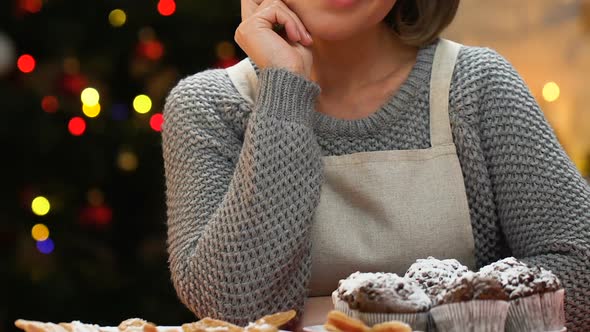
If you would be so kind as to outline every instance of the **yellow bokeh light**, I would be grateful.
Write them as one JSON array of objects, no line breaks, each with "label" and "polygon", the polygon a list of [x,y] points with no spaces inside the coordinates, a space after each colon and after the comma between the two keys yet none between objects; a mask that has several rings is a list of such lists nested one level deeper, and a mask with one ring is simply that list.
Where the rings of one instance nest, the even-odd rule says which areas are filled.
[{"label": "yellow bokeh light", "polygon": [[101,108],[100,104],[97,104],[93,106],[89,106],[85,104],[83,104],[83,112],[86,116],[90,118],[94,118],[98,116],[100,114]]},{"label": "yellow bokeh light", "polygon": [[96,188],[93,188],[87,192],[87,199],[91,206],[101,206],[104,202],[104,197],[103,192]]},{"label": "yellow bokeh light", "polygon": [[126,23],[127,17],[126,13],[123,10],[119,9],[115,9],[110,12],[109,16],[109,20],[110,24],[114,27],[120,27],[124,25]]},{"label": "yellow bokeh light", "polygon": [[133,104],[133,106],[136,112],[143,114],[148,113],[151,109],[152,105],[152,101],[151,100],[148,96],[144,95],[139,95],[134,99]]},{"label": "yellow bokeh light", "polygon": [[137,169],[138,165],[138,159],[134,152],[128,151],[122,151],[118,156],[117,163],[119,168],[125,171],[130,172],[131,172]]},{"label": "yellow bokeh light", "polygon": [[36,224],[32,229],[31,233],[33,238],[37,241],[44,241],[49,238],[49,231],[48,227],[43,224]]},{"label": "yellow bokeh light", "polygon": [[43,216],[45,215],[49,212],[50,208],[50,204],[46,197],[42,197],[44,196],[40,196],[35,198],[32,202],[31,206],[32,210],[36,215]]},{"label": "yellow bokeh light", "polygon": [[84,89],[81,94],[81,100],[84,105],[90,106],[94,106],[98,104],[99,102],[100,96],[97,90],[93,88],[89,87],[89,88]]},{"label": "yellow bokeh light", "polygon": [[549,82],[544,85],[542,95],[543,93],[543,98],[548,102],[552,102],[557,100],[559,98],[560,94],[560,89],[558,85],[554,82]]},{"label": "yellow bokeh light", "polygon": [[223,59],[227,59],[235,57],[235,53],[236,53],[234,45],[232,43],[225,41],[223,41],[216,45],[216,51],[218,58]]}]

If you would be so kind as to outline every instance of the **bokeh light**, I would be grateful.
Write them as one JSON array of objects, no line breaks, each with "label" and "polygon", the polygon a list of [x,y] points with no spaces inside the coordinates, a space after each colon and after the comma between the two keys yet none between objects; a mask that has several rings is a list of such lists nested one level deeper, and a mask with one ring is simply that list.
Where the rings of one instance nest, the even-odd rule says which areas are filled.
[{"label": "bokeh light", "polygon": [[86,128],[86,123],[84,119],[80,117],[75,117],[71,119],[70,120],[68,124],[68,129],[70,133],[74,136],[80,136],[85,132]]},{"label": "bokeh light", "polygon": [[49,230],[47,226],[43,224],[37,224],[32,228],[31,233],[32,237],[37,241],[45,241],[49,236]]},{"label": "bokeh light", "polygon": [[50,203],[48,199],[42,196],[37,196],[39,197],[34,198],[31,204],[32,212],[39,216],[43,216],[47,214],[50,210]]},{"label": "bokeh light", "polygon": [[542,95],[543,93],[543,98],[548,102],[553,102],[557,100],[559,98],[560,94],[560,89],[556,82],[549,82],[544,85]]},{"label": "bokeh light", "polygon": [[98,116],[100,114],[101,108],[100,104],[97,104],[93,106],[90,106],[86,104],[83,104],[83,112],[86,116],[90,118],[94,118]]},{"label": "bokeh light", "polygon": [[21,72],[26,73],[30,73],[35,69],[36,63],[35,59],[31,55],[27,54],[24,54],[19,57],[17,61],[17,66]]},{"label": "bokeh light", "polygon": [[163,16],[169,16],[173,14],[176,10],[176,4],[174,0],[160,0],[158,3],[157,8],[159,13]]},{"label": "bokeh light", "polygon": [[65,73],[72,75],[78,74],[80,70],[80,64],[79,60],[75,57],[71,56],[67,57],[63,60],[63,68]]},{"label": "bokeh light", "polygon": [[117,164],[119,168],[125,171],[130,172],[134,171],[137,169],[138,165],[138,159],[136,155],[136,154],[131,151],[121,151],[118,156],[117,160]]},{"label": "bokeh light", "polygon": [[64,91],[68,94],[72,96],[76,95],[80,95],[82,90],[87,84],[87,79],[83,75],[79,74],[67,74],[67,73],[63,75],[61,84]]},{"label": "bokeh light", "polygon": [[54,96],[45,96],[42,100],[41,105],[43,110],[48,113],[52,113],[56,112],[59,108],[59,103],[56,97]]},{"label": "bokeh light", "polygon": [[21,9],[30,13],[38,13],[42,8],[42,0],[19,0],[19,6]]},{"label": "bokeh light", "polygon": [[43,241],[37,241],[36,246],[39,251],[40,252],[44,254],[49,254],[53,252],[55,247],[54,244],[54,242],[49,238]]},{"label": "bokeh light", "polygon": [[152,104],[152,102],[150,98],[146,95],[138,95],[138,96],[134,98],[133,105],[135,111],[141,114],[143,114],[147,113],[151,110]]},{"label": "bokeh light", "polygon": [[89,87],[85,89],[84,89],[81,94],[81,100],[83,104],[89,106],[93,106],[99,103],[100,97],[99,93],[96,89]]},{"label": "bokeh light", "polygon": [[164,48],[163,44],[159,41],[155,39],[142,42],[139,49],[140,54],[151,60],[156,61],[160,59],[164,54]]},{"label": "bokeh light", "polygon": [[96,188],[91,188],[87,193],[87,199],[90,205],[93,206],[101,206],[104,202],[104,196],[101,190]]},{"label": "bokeh light", "polygon": [[163,115],[161,113],[157,113],[153,115],[152,115],[150,119],[150,127],[155,131],[160,132],[162,128],[162,125],[164,121]]},{"label": "bokeh light", "polygon": [[114,27],[120,27],[124,25],[126,23],[127,17],[126,13],[123,10],[119,9],[115,9],[110,12],[109,16],[109,20],[110,24]]},{"label": "bokeh light", "polygon": [[138,37],[140,41],[147,41],[152,40],[156,38],[156,34],[153,28],[152,28],[148,26],[144,26],[146,27],[142,27],[138,32]]},{"label": "bokeh light", "polygon": [[235,46],[231,43],[227,41],[223,41],[219,43],[218,43],[216,47],[216,53],[218,58],[221,59],[227,59],[232,58],[236,56],[236,53]]},{"label": "bokeh light", "polygon": [[13,70],[13,66],[16,61],[17,56],[15,43],[12,37],[7,34],[4,31],[0,31],[0,78],[6,74]]}]

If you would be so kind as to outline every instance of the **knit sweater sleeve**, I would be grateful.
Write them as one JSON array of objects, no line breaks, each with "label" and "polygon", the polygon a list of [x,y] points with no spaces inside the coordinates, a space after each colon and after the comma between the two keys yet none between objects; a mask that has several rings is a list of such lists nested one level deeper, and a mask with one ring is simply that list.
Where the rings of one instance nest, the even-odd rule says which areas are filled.
[{"label": "knit sweater sleeve", "polygon": [[551,270],[560,277],[566,290],[566,314],[569,331],[590,331],[590,192],[589,187],[558,142],[554,133],[524,82],[509,62],[494,51],[489,50],[487,74],[484,78],[480,109],[482,113],[480,119],[482,146],[491,178],[501,229],[514,256],[528,262]]},{"label": "knit sweater sleeve", "polygon": [[233,92],[233,99],[240,99],[236,91],[231,92],[219,82],[230,82],[223,70],[209,70],[182,80],[170,93],[166,101],[162,137],[166,184],[169,265],[174,286],[181,301],[199,317],[209,316],[243,325],[266,314],[291,309],[302,311],[310,272],[310,241],[309,234],[313,213],[319,201],[322,174],[321,153],[310,123],[313,104],[320,90],[317,84],[284,69],[271,68],[260,70],[257,98],[247,121],[245,133],[242,138],[223,112],[228,112],[230,102],[219,100]]}]

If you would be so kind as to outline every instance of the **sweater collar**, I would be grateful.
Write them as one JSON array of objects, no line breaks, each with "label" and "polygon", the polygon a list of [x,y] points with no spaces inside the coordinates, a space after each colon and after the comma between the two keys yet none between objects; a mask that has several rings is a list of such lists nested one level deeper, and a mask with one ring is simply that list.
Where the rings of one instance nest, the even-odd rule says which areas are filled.
[{"label": "sweater collar", "polygon": [[[421,47],[418,52],[416,60],[408,76],[396,92],[391,95],[377,110],[366,117],[353,120],[341,119],[319,112],[313,112],[312,121],[315,131],[319,133],[342,136],[365,136],[370,135],[385,128],[391,124],[391,120],[396,118],[394,116],[402,110],[413,106],[416,95],[421,89],[429,85],[430,75],[433,58],[439,38],[431,43]],[[258,77],[261,71],[252,60],[248,58]]]}]

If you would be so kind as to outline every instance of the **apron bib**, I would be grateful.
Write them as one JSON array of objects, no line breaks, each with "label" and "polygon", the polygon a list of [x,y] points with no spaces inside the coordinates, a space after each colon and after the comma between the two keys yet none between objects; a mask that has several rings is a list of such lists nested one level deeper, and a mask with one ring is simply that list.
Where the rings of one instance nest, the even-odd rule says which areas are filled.
[{"label": "apron bib", "polygon": [[[435,53],[430,80],[430,122],[431,148],[418,150],[398,150],[354,153],[346,155],[322,157],[324,168],[325,181],[322,186],[320,201],[315,213],[311,230],[312,250],[312,269],[302,326],[324,324],[327,314],[333,307],[330,295],[338,286],[338,281],[357,271],[368,272],[392,272],[402,276],[410,265],[417,259],[432,256],[442,259],[454,258],[470,268],[475,268],[474,243],[468,206],[463,177],[452,136],[448,112],[450,84],[460,45],[441,38]],[[255,99],[256,74],[247,58],[235,66],[227,69],[230,77],[238,90],[249,102]]]}]

